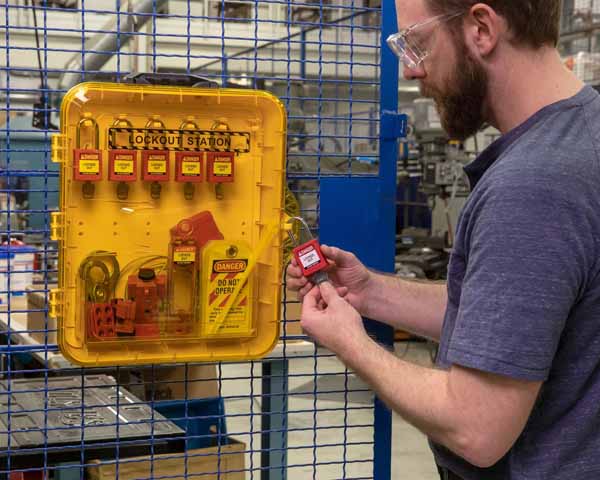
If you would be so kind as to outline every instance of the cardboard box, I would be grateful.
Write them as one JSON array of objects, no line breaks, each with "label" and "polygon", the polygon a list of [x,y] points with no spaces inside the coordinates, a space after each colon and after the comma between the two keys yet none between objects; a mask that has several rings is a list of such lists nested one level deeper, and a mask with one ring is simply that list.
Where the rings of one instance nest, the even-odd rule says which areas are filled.
[{"label": "cardboard box", "polygon": [[163,367],[155,368],[154,372],[150,369],[143,369],[143,377],[146,388],[146,393],[145,397],[147,401],[191,399],[214,397],[218,397],[218,378],[215,364],[208,364],[206,365],[189,365],[187,372],[187,382],[185,366]]},{"label": "cardboard box", "polygon": [[[57,344],[57,324],[55,318],[47,317],[44,309],[46,308],[45,301],[45,296],[43,292],[30,291],[40,287],[28,287],[26,292],[27,300],[27,327],[30,337],[41,344],[46,344],[46,328],[48,329],[47,336],[47,344]],[[49,288],[54,288],[54,286],[49,286]]]},{"label": "cardboard box", "polygon": [[[292,336],[298,336],[303,335],[302,329],[300,323],[301,312],[302,306],[300,302],[298,302],[296,293],[288,289],[285,293],[285,305],[282,301],[281,310],[281,335]],[[284,317],[284,305],[285,307],[285,319]]]},{"label": "cardboard box", "polygon": [[[159,478],[164,477],[173,480],[186,480],[190,475],[207,480],[245,480],[245,461],[244,454],[246,447],[244,443],[231,439],[231,444],[190,450],[186,453],[177,453],[154,455],[152,462],[148,456],[120,459],[118,480],[131,480],[143,478]],[[106,464],[99,460],[93,460],[89,463],[96,464],[87,468],[88,480],[116,480],[116,466],[114,462]]]},{"label": "cardboard box", "polygon": [[219,393],[216,365],[212,364],[200,365],[192,364],[188,366],[187,382],[185,372],[185,366],[164,366],[121,368],[118,375],[119,383],[136,395],[146,401],[179,400],[217,397]]}]

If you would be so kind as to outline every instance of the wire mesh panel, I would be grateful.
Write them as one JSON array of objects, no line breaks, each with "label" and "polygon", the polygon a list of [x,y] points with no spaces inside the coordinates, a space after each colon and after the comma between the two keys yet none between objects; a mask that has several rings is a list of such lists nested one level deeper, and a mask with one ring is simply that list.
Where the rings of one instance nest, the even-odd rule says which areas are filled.
[{"label": "wire mesh panel", "polygon": [[0,3],[0,95],[3,99],[0,115],[0,333],[0,475],[6,478],[107,478],[305,479],[374,479],[375,403],[371,390],[333,356],[304,337],[299,326],[300,306],[292,293],[283,288],[281,339],[273,353],[264,361],[232,364],[193,364],[81,369],[70,364],[58,351],[55,321],[48,316],[48,294],[57,282],[57,245],[50,240],[50,213],[58,208],[58,170],[50,158],[50,137],[58,129],[60,100],[70,87],[85,80],[120,82],[139,72],[193,74],[207,78],[224,87],[257,88],[271,91],[283,101],[288,113],[287,210],[304,217],[318,235],[324,178],[373,178],[380,175],[379,129],[381,5],[375,0],[129,0],[13,0]]}]

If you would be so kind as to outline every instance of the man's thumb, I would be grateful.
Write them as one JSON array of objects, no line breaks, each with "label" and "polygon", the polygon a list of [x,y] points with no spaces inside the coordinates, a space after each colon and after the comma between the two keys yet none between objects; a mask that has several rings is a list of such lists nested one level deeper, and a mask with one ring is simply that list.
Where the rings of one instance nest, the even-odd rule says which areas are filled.
[{"label": "man's thumb", "polygon": [[340,298],[337,291],[330,282],[326,281],[320,284],[319,286],[322,298],[328,305],[337,298]]},{"label": "man's thumb", "polygon": [[349,263],[353,258],[352,254],[341,249],[336,247],[326,246],[328,245],[322,245],[321,247],[323,254],[329,259],[336,263],[335,264],[339,266]]}]

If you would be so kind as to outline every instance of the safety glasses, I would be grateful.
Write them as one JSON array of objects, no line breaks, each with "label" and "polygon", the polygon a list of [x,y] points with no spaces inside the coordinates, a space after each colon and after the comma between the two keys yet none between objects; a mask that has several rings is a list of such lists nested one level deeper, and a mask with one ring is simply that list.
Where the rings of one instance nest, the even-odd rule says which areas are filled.
[{"label": "safety glasses", "polygon": [[423,48],[414,37],[414,32],[426,26],[442,22],[446,22],[463,14],[465,12],[459,12],[455,13],[439,15],[425,20],[421,22],[414,24],[406,29],[391,35],[387,38],[387,43],[390,49],[397,55],[404,65],[412,69],[417,69],[429,54],[428,50]]}]

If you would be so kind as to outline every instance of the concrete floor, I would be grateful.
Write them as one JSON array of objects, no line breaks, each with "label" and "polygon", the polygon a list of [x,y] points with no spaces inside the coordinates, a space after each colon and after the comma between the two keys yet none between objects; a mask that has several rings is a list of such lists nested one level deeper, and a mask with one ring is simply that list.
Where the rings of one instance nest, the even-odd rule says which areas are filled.
[{"label": "concrete floor", "polygon": [[[361,380],[347,371],[337,359],[319,350],[318,356],[289,360],[289,380],[287,478],[293,480],[316,479],[320,480],[373,478],[373,421],[372,394]],[[261,476],[260,441],[261,364],[223,365],[221,372],[221,393],[226,399],[227,426],[229,435],[245,442],[249,452],[246,456],[246,480],[259,480]],[[397,480],[440,480],[425,437],[395,414],[393,424],[392,479]],[[395,346],[398,355],[421,364],[430,365],[430,348],[426,344],[400,343]]]}]

